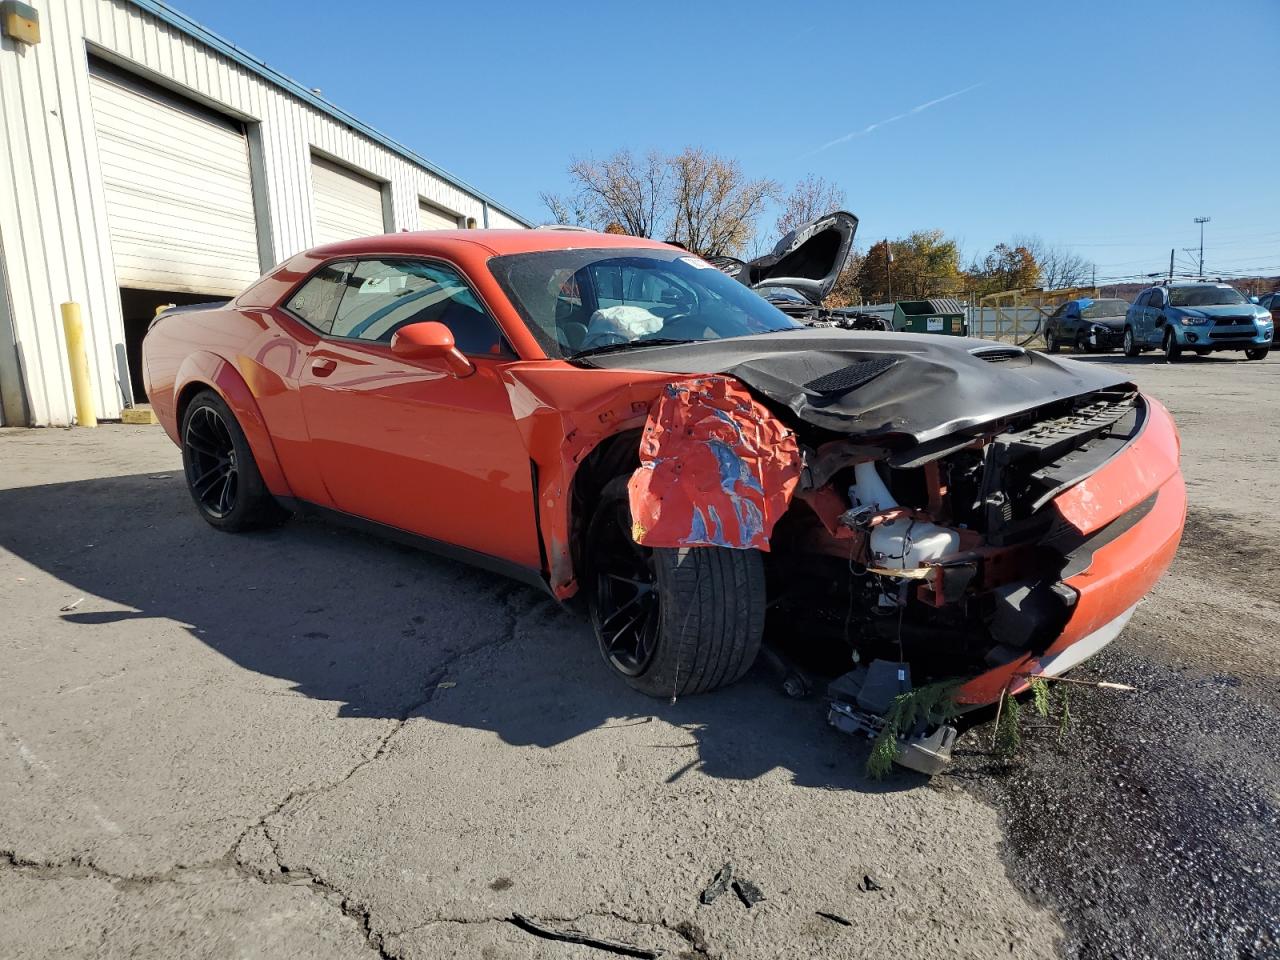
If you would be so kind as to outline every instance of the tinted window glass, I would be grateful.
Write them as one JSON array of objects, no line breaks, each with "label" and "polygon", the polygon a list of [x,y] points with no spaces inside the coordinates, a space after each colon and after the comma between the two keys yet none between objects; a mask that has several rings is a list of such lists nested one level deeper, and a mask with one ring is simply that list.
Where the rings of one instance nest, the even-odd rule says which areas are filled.
[{"label": "tinted window glass", "polygon": [[1109,317],[1123,317],[1126,313],[1128,306],[1127,301],[1117,299],[1095,300],[1084,308],[1083,315],[1084,319],[1099,319]]},{"label": "tinted window glass", "polygon": [[320,331],[329,332],[338,305],[346,287],[346,283],[354,264],[348,261],[329,264],[322,268],[305,283],[286,304],[287,309]]},{"label": "tinted window glass", "polygon": [[1150,292],[1149,305],[1154,308],[1159,308],[1163,307],[1165,298],[1162,290],[1157,289]]},{"label": "tinted window glass", "polygon": [[676,249],[570,249],[501,256],[490,261],[490,269],[549,356],[557,357],[660,340],[694,341],[732,337],[803,327],[754,292],[703,261]]},{"label": "tinted window glass", "polygon": [[434,321],[444,324],[453,334],[457,346],[463,353],[492,355],[502,353],[502,340],[496,323],[490,318],[459,274],[444,265],[417,261],[383,260],[362,260],[351,275],[332,328],[332,335],[378,342],[389,342],[397,329],[411,323]]},{"label": "tinted window glass", "polygon": [[1170,292],[1170,303],[1174,306],[1205,306],[1241,304],[1248,301],[1237,291],[1229,287],[1208,286],[1174,287]]}]

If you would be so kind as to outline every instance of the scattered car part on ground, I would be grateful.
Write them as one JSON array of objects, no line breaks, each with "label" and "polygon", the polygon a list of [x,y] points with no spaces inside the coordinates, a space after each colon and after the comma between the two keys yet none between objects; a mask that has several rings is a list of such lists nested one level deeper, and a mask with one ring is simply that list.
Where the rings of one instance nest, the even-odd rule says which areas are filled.
[{"label": "scattered car part on ground", "polygon": [[538,923],[520,914],[513,914],[509,921],[515,926],[540,938],[590,947],[617,955],[638,958],[642,960],[657,960],[664,955],[665,951],[656,949],[648,949],[604,938],[594,936],[570,929],[561,930]]},{"label": "scattered car part on ground", "polygon": [[1273,338],[1272,316],[1266,308],[1254,304],[1226,283],[1199,281],[1168,281],[1143,290],[1128,309],[1123,332],[1123,348],[1126,356],[1135,357],[1146,350],[1161,349],[1169,363],[1178,360],[1186,349],[1202,356],[1221,351],[1243,351],[1247,360],[1259,360],[1267,357]]},{"label": "scattered car part on ground", "polygon": [[[974,339],[808,327],[687,251],[636,238],[563,231],[462,231],[391,235],[335,244],[294,256],[224,307],[162,312],[143,345],[148,393],[161,424],[181,448],[192,500],[209,524],[231,532],[280,521],[288,510],[319,513],[441,551],[541,586],[562,600],[584,595],[605,662],[632,687],[661,698],[713,690],[741,677],[757,657],[769,617],[806,654],[828,658],[855,688],[832,709],[833,724],[883,730],[890,705],[865,688],[877,663],[890,663],[908,705],[948,683],[956,711],[987,705],[1026,690],[1033,677],[1065,672],[1110,642],[1170,562],[1181,534],[1186,503],[1172,418],[1114,371]],[[799,231],[756,268],[759,278],[819,302],[835,281],[831,261],[851,244],[855,217],[836,213]],[[890,728],[897,758],[927,772],[944,762],[954,735],[927,709]]]},{"label": "scattered car part on ground", "polygon": [[1122,299],[1105,299],[1077,298],[1062,304],[1045,321],[1044,337],[1048,351],[1055,354],[1064,346],[1073,347],[1077,353],[1107,352],[1121,345],[1129,302]]},{"label": "scattered car part on ground", "polygon": [[733,867],[731,863],[725,863],[717,872],[712,880],[699,896],[700,903],[708,906],[728,890],[733,879]]}]

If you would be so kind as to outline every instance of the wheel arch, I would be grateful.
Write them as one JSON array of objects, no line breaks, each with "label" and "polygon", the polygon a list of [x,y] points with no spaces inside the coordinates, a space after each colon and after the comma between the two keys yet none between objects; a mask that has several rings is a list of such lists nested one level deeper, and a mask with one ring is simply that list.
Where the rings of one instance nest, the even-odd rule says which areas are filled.
[{"label": "wheel arch", "polygon": [[264,483],[272,494],[279,497],[291,497],[292,492],[281,467],[265,420],[248,384],[234,366],[215,354],[202,351],[188,356],[179,369],[174,388],[175,428],[180,435],[175,439],[181,444],[181,428],[189,403],[202,390],[211,389],[227,404],[245,435]]},{"label": "wheel arch", "polygon": [[586,529],[600,501],[600,495],[609,482],[620,476],[629,476],[640,464],[639,448],[642,435],[642,426],[622,430],[604,438],[589,451],[574,473],[571,484],[569,523],[570,560],[575,578],[583,569],[583,547]]}]

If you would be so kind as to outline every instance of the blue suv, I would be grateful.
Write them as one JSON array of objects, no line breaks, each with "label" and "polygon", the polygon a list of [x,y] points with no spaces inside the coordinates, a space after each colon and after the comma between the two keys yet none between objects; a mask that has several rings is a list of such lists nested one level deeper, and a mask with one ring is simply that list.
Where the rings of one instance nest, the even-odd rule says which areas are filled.
[{"label": "blue suv", "polygon": [[1267,357],[1272,340],[1272,321],[1269,311],[1253,303],[1227,284],[1203,281],[1164,283],[1144,290],[1127,310],[1122,344],[1126,356],[1135,357],[1145,350],[1162,349],[1168,361],[1178,360],[1184,350],[1194,350],[1199,356],[1222,350],[1243,350],[1248,361]]}]

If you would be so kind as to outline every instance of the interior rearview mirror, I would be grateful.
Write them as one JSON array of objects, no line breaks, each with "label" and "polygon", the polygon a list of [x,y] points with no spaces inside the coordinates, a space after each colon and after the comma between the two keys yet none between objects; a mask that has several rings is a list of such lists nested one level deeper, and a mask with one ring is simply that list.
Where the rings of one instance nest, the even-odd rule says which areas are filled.
[{"label": "interior rearview mirror", "polygon": [[475,367],[457,348],[451,331],[442,322],[426,321],[407,325],[398,329],[392,337],[391,348],[393,354],[404,359],[415,360],[442,359],[454,375],[461,378],[474,373]]}]

